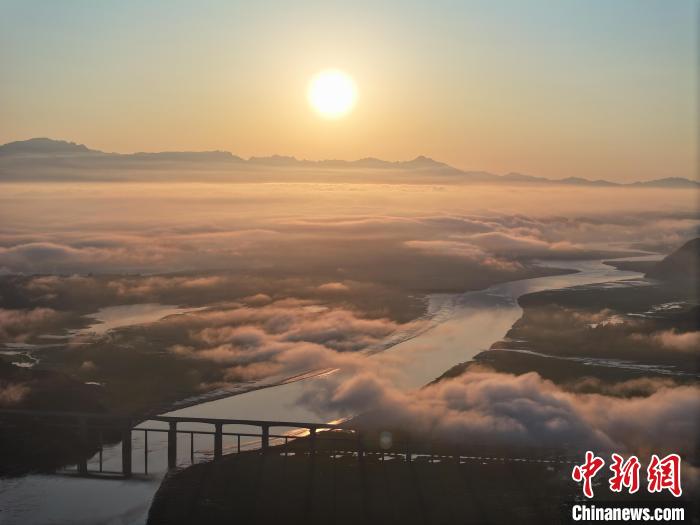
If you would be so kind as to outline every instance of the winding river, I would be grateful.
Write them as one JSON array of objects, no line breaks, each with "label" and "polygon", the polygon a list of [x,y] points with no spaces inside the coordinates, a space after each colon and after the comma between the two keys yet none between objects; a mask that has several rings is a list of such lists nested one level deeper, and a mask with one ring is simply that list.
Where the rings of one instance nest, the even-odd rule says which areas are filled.
[{"label": "winding river", "polygon": [[[416,389],[436,378],[456,364],[469,360],[503,337],[522,312],[516,300],[523,294],[545,290],[638,278],[640,273],[618,270],[599,261],[549,261],[547,265],[578,271],[574,273],[507,282],[483,290],[451,295],[441,294],[430,297],[429,310],[433,313],[431,327],[384,350],[383,356],[397,356],[392,362],[398,369],[397,386],[406,390]],[[145,524],[150,502],[161,481],[166,466],[165,439],[150,433],[148,443],[150,476],[144,479],[124,480],[88,479],[69,476],[30,475],[25,477],[0,480],[0,524]],[[304,392],[313,386],[320,376],[311,375],[298,380],[229,397],[199,403],[168,413],[170,415],[315,422],[332,420],[332,414],[318,414],[297,401]],[[143,469],[143,433],[133,432],[134,472]],[[103,456],[106,468],[120,469],[120,446],[105,448]],[[196,458],[206,459],[212,450],[211,438],[195,440]],[[177,445],[184,465],[189,464],[189,438],[184,437]]]}]

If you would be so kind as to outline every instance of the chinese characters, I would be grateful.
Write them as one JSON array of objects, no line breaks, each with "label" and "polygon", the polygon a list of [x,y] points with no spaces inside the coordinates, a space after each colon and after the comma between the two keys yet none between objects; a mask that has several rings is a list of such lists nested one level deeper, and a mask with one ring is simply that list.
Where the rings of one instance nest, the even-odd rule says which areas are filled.
[{"label": "chinese characters", "polygon": [[[679,454],[670,454],[662,458],[653,453],[646,471],[647,475],[647,492],[661,492],[666,489],[675,497],[681,496],[682,492],[680,477],[681,463]],[[608,469],[613,472],[609,479],[610,490],[614,492],[621,492],[625,487],[631,495],[639,491],[641,463],[636,456],[631,456],[626,460],[618,454],[612,453],[612,463]],[[583,494],[588,498],[593,498],[593,479],[605,464],[605,460],[590,451],[586,451],[584,464],[574,466],[572,473],[572,479],[577,482],[583,482]]]}]

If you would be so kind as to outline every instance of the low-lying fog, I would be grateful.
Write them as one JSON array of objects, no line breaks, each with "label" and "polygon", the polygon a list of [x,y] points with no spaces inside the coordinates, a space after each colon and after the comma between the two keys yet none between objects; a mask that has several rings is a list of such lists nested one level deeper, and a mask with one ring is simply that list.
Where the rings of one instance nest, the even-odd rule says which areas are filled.
[{"label": "low-lying fog", "polygon": [[[0,204],[0,343],[39,344],[32,353],[46,369],[58,370],[81,382],[101,385],[105,393],[101,401],[106,410],[142,412],[192,393],[282,374],[292,374],[345,361],[337,357],[372,348],[396,332],[418,330],[426,320],[427,294],[459,292],[553,272],[537,264],[542,260],[598,259],[652,252],[666,254],[697,234],[700,221],[693,189],[594,188],[566,186],[324,184],[104,183],[3,184]],[[96,312],[121,305],[148,305],[136,309],[188,313],[115,324],[115,330],[84,330],[95,322]],[[550,394],[557,403],[579,394],[558,394],[558,387],[538,378],[518,380],[503,373],[501,384],[525,384]],[[0,394],[1,406],[18,406],[34,390],[27,380],[22,388],[8,382]],[[464,387],[493,377],[482,375],[453,383],[455,393]],[[351,386],[334,385],[331,403],[357,386],[358,377]],[[449,392],[442,385],[416,400],[422,403],[432,391]],[[388,404],[381,393],[378,405]]]},{"label": "low-lying fog", "polygon": [[284,267],[289,269],[331,268],[339,277],[356,272],[355,265],[380,260],[383,268],[363,268],[362,272],[395,272],[416,259],[444,262],[455,259],[496,271],[511,271],[518,260],[542,257],[580,257],[616,242],[636,248],[669,250],[695,234],[698,225],[697,194],[691,189],[587,188],[572,186],[471,186],[284,184],[227,184],[35,183],[20,185],[3,183],[0,198],[0,267],[4,273],[167,272],[218,269],[266,269]]}]

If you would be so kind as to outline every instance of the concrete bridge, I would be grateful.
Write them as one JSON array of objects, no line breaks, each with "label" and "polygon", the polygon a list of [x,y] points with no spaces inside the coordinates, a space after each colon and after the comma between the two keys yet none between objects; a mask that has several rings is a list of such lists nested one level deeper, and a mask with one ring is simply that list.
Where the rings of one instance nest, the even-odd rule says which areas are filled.
[{"label": "concrete bridge", "polygon": [[[131,418],[94,413],[37,411],[27,410],[0,410],[0,422],[7,421],[31,423],[44,427],[58,427],[75,429],[76,437],[84,443],[89,443],[89,435],[100,435],[98,455],[99,473],[103,473],[103,449],[102,434],[109,433],[113,436],[118,435],[121,442],[121,476],[128,478],[132,476],[133,455],[132,438],[136,431],[144,434],[144,474],[148,474],[148,436],[152,433],[167,434],[167,461],[168,469],[176,468],[178,459],[178,435],[188,435],[190,439],[190,461],[194,464],[194,436],[211,436],[213,440],[213,460],[219,460],[223,454],[223,441],[225,436],[234,437],[237,443],[237,452],[241,452],[241,439],[256,440],[262,452],[266,452],[269,448],[272,440],[285,445],[290,441],[303,437],[308,438],[309,450],[315,451],[317,431],[339,429],[341,425],[302,422],[195,417],[151,416],[144,420],[136,420]],[[88,462],[89,458],[85,457],[77,465],[77,473],[81,475],[89,475]],[[233,425],[251,427],[251,432],[229,431],[224,427]],[[183,424],[194,424],[208,428],[184,429]],[[287,429],[287,433],[274,434],[269,431],[278,428]],[[166,428],[153,427],[152,422],[167,424]],[[360,433],[356,432],[359,444]],[[350,432],[355,431],[341,427]]]},{"label": "concrete bridge", "polygon": [[[224,456],[224,439],[229,439],[229,453],[239,453],[244,450],[258,450],[263,454],[273,447],[282,455],[315,455],[322,452],[331,456],[341,455],[362,460],[367,457],[378,460],[397,459],[410,464],[415,458],[432,462],[447,459],[459,462],[470,461],[490,462],[571,463],[573,459],[561,451],[550,450],[534,457],[512,451],[516,456],[478,453],[466,443],[462,446],[439,444],[436,448],[430,440],[415,442],[405,435],[402,440],[388,432],[362,431],[345,424],[331,424],[304,422],[173,416],[157,415],[138,420],[132,418],[93,413],[16,410],[0,410],[0,424],[11,421],[29,423],[45,428],[58,427],[74,429],[76,438],[86,445],[91,443],[90,436],[98,436],[96,455],[81,458],[73,472],[82,476],[109,474],[125,478],[138,474],[149,475],[149,435],[157,434],[165,437],[159,441],[159,450],[165,449],[168,461],[161,466],[170,470],[178,466],[178,437],[189,436],[189,464],[195,464],[195,435],[199,438],[199,448],[204,444],[206,459],[219,460]],[[103,452],[106,445],[113,448],[118,442],[121,449],[121,468],[117,471],[103,471]],[[143,472],[134,472],[134,461],[142,456],[134,457],[133,440],[140,432],[143,439]],[[90,471],[89,464],[97,462],[97,469]],[[180,439],[180,455],[185,453]],[[106,444],[102,438],[105,434],[109,436]],[[272,434],[271,429],[284,429]],[[249,431],[239,427],[251,427]],[[387,434],[389,443],[384,443]]]}]

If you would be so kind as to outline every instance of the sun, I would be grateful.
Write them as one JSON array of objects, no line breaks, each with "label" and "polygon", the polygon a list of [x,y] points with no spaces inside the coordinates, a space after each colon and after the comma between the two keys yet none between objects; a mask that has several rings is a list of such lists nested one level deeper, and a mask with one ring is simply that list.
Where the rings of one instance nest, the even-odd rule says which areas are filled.
[{"label": "sun", "polygon": [[309,85],[308,92],[308,100],[312,107],[322,116],[326,118],[333,119],[344,116],[352,110],[355,104],[357,97],[357,92],[355,84],[352,78],[342,71],[335,69],[329,69],[320,72],[313,77]]}]

